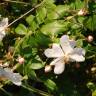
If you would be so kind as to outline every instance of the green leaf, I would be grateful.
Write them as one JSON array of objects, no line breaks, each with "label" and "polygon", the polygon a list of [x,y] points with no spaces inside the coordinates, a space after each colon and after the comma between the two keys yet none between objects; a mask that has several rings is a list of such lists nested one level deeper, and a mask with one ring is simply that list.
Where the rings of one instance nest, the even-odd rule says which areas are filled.
[{"label": "green leaf", "polygon": [[76,44],[78,47],[82,47],[83,45],[83,40],[82,39],[78,39],[76,42]]},{"label": "green leaf", "polygon": [[26,19],[27,23],[30,25],[32,25],[32,23],[34,20],[35,16],[31,15],[29,15]]},{"label": "green leaf", "polygon": [[96,96],[96,90],[92,92],[92,96]]},{"label": "green leaf", "polygon": [[36,39],[34,36],[29,36],[28,40],[28,44],[32,47],[33,47],[33,48],[38,46]]},{"label": "green leaf", "polygon": [[53,12],[56,7],[55,3],[54,5],[55,0],[45,0],[45,2],[43,6],[48,9],[47,10],[47,11],[52,10],[53,10]]},{"label": "green leaf", "polygon": [[38,2],[38,0],[30,0],[33,6],[37,4]]},{"label": "green leaf", "polygon": [[28,76],[28,77],[32,79],[36,79],[37,77],[37,76],[34,70],[30,69],[31,70],[27,70]]},{"label": "green leaf", "polygon": [[27,33],[27,29],[25,25],[21,24],[19,24],[15,30],[16,33],[22,35],[28,34]]},{"label": "green leaf", "polygon": [[30,66],[30,68],[36,70],[36,69],[40,69],[44,67],[44,63],[43,65],[42,62],[38,60],[36,60],[32,61],[32,64]]},{"label": "green leaf", "polygon": [[39,7],[36,11],[36,17],[38,24],[40,24],[44,22],[46,16],[47,10],[46,12],[46,8],[42,7]]},{"label": "green leaf", "polygon": [[52,21],[54,22],[47,23],[47,24],[42,26],[41,31],[42,32],[45,34],[50,35],[55,34],[59,34],[57,33],[63,32],[68,30],[68,26],[70,25],[69,22],[64,22],[62,23],[58,21]]},{"label": "green leaf", "polygon": [[21,54],[26,58],[33,56],[32,55],[32,48],[27,45],[23,47],[22,45]]},{"label": "green leaf", "polygon": [[33,31],[37,29],[38,28],[38,24],[37,26],[35,19],[35,16],[31,15],[29,15],[26,19],[26,21],[30,26],[32,30]]},{"label": "green leaf", "polygon": [[54,0],[45,0],[46,3],[54,3],[56,1]]},{"label": "green leaf", "polygon": [[47,36],[44,34],[40,32],[39,32],[35,35],[35,39],[39,46],[45,47],[49,45],[48,44],[52,43],[51,39]]},{"label": "green leaf", "polygon": [[79,0],[73,0],[75,1],[70,4],[71,9],[70,7],[71,11],[73,9],[77,10],[75,9],[80,9],[84,7],[84,1],[82,0],[83,1]]},{"label": "green leaf", "polygon": [[26,75],[28,75],[28,77],[32,79],[36,79],[37,77],[37,76],[34,70],[32,68],[31,70],[30,64],[31,66],[31,61],[32,60],[28,61],[26,66],[24,67]]},{"label": "green leaf", "polygon": [[56,90],[57,87],[56,86],[55,82],[50,79],[46,79],[48,80],[44,81],[45,86],[52,91]]},{"label": "green leaf", "polygon": [[85,27],[86,27],[91,30],[93,31],[96,30],[96,22],[95,18],[96,20],[96,15],[92,15],[94,16],[90,16],[86,19],[85,19],[84,23]]},{"label": "green leaf", "polygon": [[79,23],[83,24],[83,23],[85,19],[85,17],[81,16],[80,16],[77,18]]},{"label": "green leaf", "polygon": [[[30,46],[32,48],[33,46],[33,48],[38,46],[37,42],[34,36],[31,35],[29,36],[23,40],[22,44],[21,45],[22,48],[25,48]],[[18,43],[18,42],[17,41],[17,43]]]},{"label": "green leaf", "polygon": [[55,11],[51,10],[52,11],[48,10],[48,15],[47,16],[49,20],[62,18],[68,14],[67,11],[69,10],[69,6],[65,5],[59,5],[53,10]]}]

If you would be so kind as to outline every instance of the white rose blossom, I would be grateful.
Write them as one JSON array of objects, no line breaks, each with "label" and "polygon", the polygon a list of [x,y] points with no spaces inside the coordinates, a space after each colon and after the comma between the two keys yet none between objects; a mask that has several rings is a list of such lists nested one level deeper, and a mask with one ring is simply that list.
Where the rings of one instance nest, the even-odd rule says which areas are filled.
[{"label": "white rose blossom", "polygon": [[53,44],[51,50],[50,48],[46,49],[44,53],[46,56],[46,57],[50,58],[54,58],[54,59],[50,64],[51,66],[54,65],[54,73],[56,74],[60,74],[64,71],[65,67],[65,63],[77,61],[75,62],[83,62],[85,59],[84,55],[85,57],[85,50],[81,48],[76,48],[76,41],[72,40],[69,40],[69,37],[67,35],[63,35],[60,39],[60,44]]},{"label": "white rose blossom", "polygon": [[2,40],[6,34],[5,31],[5,29],[8,25],[8,18],[3,18],[0,22],[0,41],[2,41]]}]

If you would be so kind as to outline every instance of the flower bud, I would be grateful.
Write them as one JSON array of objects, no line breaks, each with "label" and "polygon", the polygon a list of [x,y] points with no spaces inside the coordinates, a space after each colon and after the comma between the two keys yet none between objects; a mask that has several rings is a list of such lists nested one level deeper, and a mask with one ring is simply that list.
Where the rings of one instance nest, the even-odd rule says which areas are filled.
[{"label": "flower bud", "polygon": [[84,13],[83,9],[81,9],[78,13],[78,15],[82,16]]},{"label": "flower bud", "polygon": [[44,70],[45,70],[46,73],[51,71],[52,69],[51,65],[46,65]]},{"label": "flower bud", "polygon": [[88,42],[92,42],[93,40],[93,36],[89,35],[87,38],[87,40]]},{"label": "flower bud", "polygon": [[96,72],[96,68],[94,67],[92,67],[91,70],[92,72]]},{"label": "flower bud", "polygon": [[81,9],[77,14],[80,16],[84,16],[89,13],[88,12],[88,11],[84,9]]},{"label": "flower bud", "polygon": [[18,56],[18,62],[21,64],[23,64],[25,60],[24,59],[24,58],[20,56],[19,58]]}]

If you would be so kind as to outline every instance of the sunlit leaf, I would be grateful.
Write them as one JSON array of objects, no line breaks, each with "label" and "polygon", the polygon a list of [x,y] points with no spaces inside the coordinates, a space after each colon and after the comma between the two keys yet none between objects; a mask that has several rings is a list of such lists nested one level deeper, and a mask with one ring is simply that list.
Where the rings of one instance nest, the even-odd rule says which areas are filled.
[{"label": "sunlit leaf", "polygon": [[48,10],[48,15],[47,15],[49,20],[52,19],[53,19],[56,20],[54,19],[64,18],[64,16],[66,16],[68,14],[69,6],[65,5],[59,5],[53,10]]},{"label": "sunlit leaf", "polygon": [[35,20],[35,16],[31,15],[29,15],[26,19],[26,21],[30,26],[33,32],[35,29],[37,29],[38,25],[37,25]]},{"label": "sunlit leaf", "polygon": [[16,33],[22,35],[28,34],[27,33],[27,29],[25,25],[21,24],[19,24],[15,30]]},{"label": "sunlit leaf", "polygon": [[69,22],[63,23],[56,21],[48,23],[47,24],[42,26],[41,31],[45,34],[51,34],[49,35],[54,34],[55,34],[69,30],[68,29],[69,24],[70,26]]},{"label": "sunlit leaf", "polygon": [[46,79],[48,80],[44,81],[44,83],[47,87],[47,88],[51,90],[51,91],[56,90],[56,86],[55,82],[50,79]]},{"label": "sunlit leaf", "polygon": [[38,23],[40,24],[44,22],[47,12],[46,9],[47,8],[41,7],[37,9],[36,12],[36,18]]},{"label": "sunlit leaf", "polygon": [[83,46],[83,40],[82,39],[78,39],[76,43],[76,45],[80,47]]},{"label": "sunlit leaf", "polygon": [[33,63],[30,65],[31,70],[32,69],[36,69],[34,70],[39,69],[40,69],[44,67],[44,65],[41,61],[37,60],[35,60],[31,62]]}]

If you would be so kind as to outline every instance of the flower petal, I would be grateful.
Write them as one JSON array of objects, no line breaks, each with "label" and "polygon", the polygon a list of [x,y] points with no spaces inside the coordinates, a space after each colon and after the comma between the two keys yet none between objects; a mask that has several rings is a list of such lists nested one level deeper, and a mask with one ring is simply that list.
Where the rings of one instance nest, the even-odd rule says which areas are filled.
[{"label": "flower petal", "polygon": [[67,35],[63,35],[60,39],[60,43],[63,50],[65,54],[67,54],[71,52],[72,50],[73,52],[73,49],[70,44],[69,37]]},{"label": "flower petal", "polygon": [[[0,32],[0,41],[2,41],[2,40],[6,34],[5,35],[5,31],[1,31],[3,32]],[[2,30],[3,30],[3,29],[2,28]]]},{"label": "flower petal", "polygon": [[85,57],[81,55],[75,54],[71,54],[70,57],[70,61],[74,61],[81,62],[85,61]]},{"label": "flower petal", "polygon": [[5,72],[3,68],[1,66],[0,69],[0,77],[2,77],[4,72]]},{"label": "flower petal", "polygon": [[7,27],[8,23],[8,18],[3,18],[3,19],[0,23],[0,42],[2,40],[5,35],[6,35],[5,30],[4,28]]},{"label": "flower petal", "polygon": [[18,73],[13,73],[13,75],[11,76],[14,76],[9,79],[16,85],[19,86],[23,83],[21,82],[22,78],[21,75]]},{"label": "flower petal", "polygon": [[85,56],[85,50],[82,48],[74,48],[73,53],[74,53]]},{"label": "flower petal", "polygon": [[74,48],[76,45],[76,41],[72,40],[69,40],[69,42],[72,48]]},{"label": "flower petal", "polygon": [[50,64],[51,65],[55,65],[55,64],[63,59],[63,57],[59,57],[61,58],[57,58],[53,60]]},{"label": "flower petal", "polygon": [[4,68],[4,71],[6,72],[3,73],[4,77],[5,77],[15,84],[15,85],[19,86],[23,83],[21,83],[22,77],[19,73],[14,73],[8,68]]},{"label": "flower petal", "polygon": [[[0,27],[7,27],[8,23],[8,18],[3,18],[1,22],[0,20]],[[1,29],[0,28],[0,30],[1,30]]]},{"label": "flower petal", "polygon": [[65,67],[65,63],[64,60],[60,59],[62,60],[60,60],[57,62],[56,63],[54,69],[54,73],[56,74],[60,74],[64,71]]},{"label": "flower petal", "polygon": [[45,50],[44,54],[49,58],[54,58],[64,56],[64,54],[59,44],[53,44],[52,49],[49,49],[49,48]]}]

